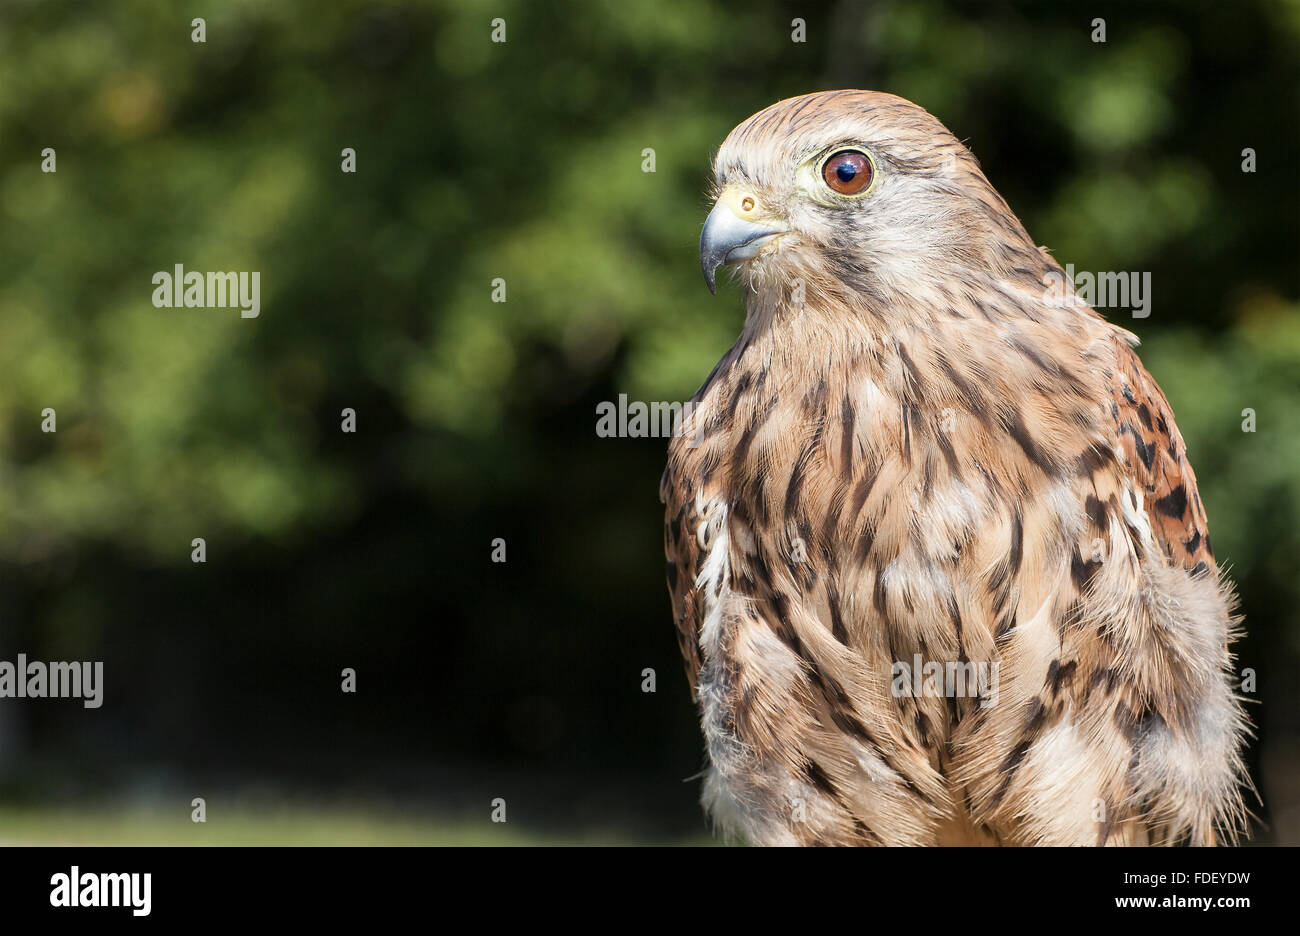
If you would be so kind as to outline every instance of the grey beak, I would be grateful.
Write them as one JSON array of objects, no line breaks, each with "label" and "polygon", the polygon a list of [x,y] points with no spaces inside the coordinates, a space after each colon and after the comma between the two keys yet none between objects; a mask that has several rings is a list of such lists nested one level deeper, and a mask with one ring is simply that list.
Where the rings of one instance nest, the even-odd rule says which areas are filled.
[{"label": "grey beak", "polygon": [[705,222],[700,241],[700,261],[705,280],[711,293],[716,295],[716,272],[719,266],[741,261],[756,255],[763,239],[782,233],[781,229],[766,227],[742,219],[726,204],[719,202],[714,207]]}]

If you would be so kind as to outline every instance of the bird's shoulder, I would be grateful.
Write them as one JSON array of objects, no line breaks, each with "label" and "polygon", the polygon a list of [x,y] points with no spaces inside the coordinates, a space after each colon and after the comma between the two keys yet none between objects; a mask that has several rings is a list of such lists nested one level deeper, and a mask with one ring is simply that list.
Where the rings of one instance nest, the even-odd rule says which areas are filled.
[{"label": "bird's shoulder", "polygon": [[1216,562],[1211,548],[1207,519],[1187,450],[1167,397],[1128,344],[1116,340],[1114,378],[1111,385],[1110,405],[1116,445],[1123,454],[1123,471],[1144,500],[1153,538],[1160,544],[1171,561],[1189,571],[1216,570]]}]

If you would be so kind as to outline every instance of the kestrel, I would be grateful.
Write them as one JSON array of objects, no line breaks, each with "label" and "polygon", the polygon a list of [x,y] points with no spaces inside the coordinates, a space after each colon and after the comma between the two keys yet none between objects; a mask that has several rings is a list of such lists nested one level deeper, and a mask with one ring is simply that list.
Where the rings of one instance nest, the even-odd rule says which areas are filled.
[{"label": "kestrel", "polygon": [[701,236],[701,264],[711,291],[718,266],[733,266],[747,298],[744,330],[695,396],[684,431],[672,440],[661,486],[671,602],[709,757],[704,804],[723,831],[756,844],[1210,844],[1235,840],[1245,823],[1241,746],[1248,726],[1231,683],[1234,597],[1215,562],[1195,478],[1169,404],[1132,349],[1138,340],[1079,301],[1057,262],[1033,241],[966,148],[931,114],[902,98],[866,90],[808,94],[774,104],[735,127],[715,157],[716,200]]}]

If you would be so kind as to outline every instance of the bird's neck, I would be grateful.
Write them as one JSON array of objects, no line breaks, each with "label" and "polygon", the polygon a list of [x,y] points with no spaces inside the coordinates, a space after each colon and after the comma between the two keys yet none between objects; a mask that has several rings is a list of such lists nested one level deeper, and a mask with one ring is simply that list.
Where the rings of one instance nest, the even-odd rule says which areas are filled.
[{"label": "bird's neck", "polygon": [[[1038,261],[1004,269],[969,267],[940,276],[920,275],[905,279],[884,275],[849,285],[833,277],[799,274],[747,283],[746,325],[730,356],[734,362],[743,357],[769,374],[771,389],[850,374],[885,384],[902,384],[915,391],[918,383],[908,372],[908,348],[914,361],[926,356],[949,359],[1012,346],[1028,347],[1050,341],[1062,352],[1081,351],[1110,327],[1084,305],[1051,301],[1049,272],[1059,269],[1051,259],[1034,251]],[[1011,394],[1024,373],[981,368],[986,380]],[[926,382],[931,388],[946,381],[941,371]]]}]

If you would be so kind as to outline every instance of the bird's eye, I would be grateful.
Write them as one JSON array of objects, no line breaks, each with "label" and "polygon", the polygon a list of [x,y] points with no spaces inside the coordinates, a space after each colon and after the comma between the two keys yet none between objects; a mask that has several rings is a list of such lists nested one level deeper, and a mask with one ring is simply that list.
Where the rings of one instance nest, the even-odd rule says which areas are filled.
[{"label": "bird's eye", "polygon": [[865,191],[872,181],[873,170],[871,162],[864,153],[854,150],[842,150],[830,156],[823,165],[822,173],[825,182],[835,192],[842,195],[855,195]]}]

